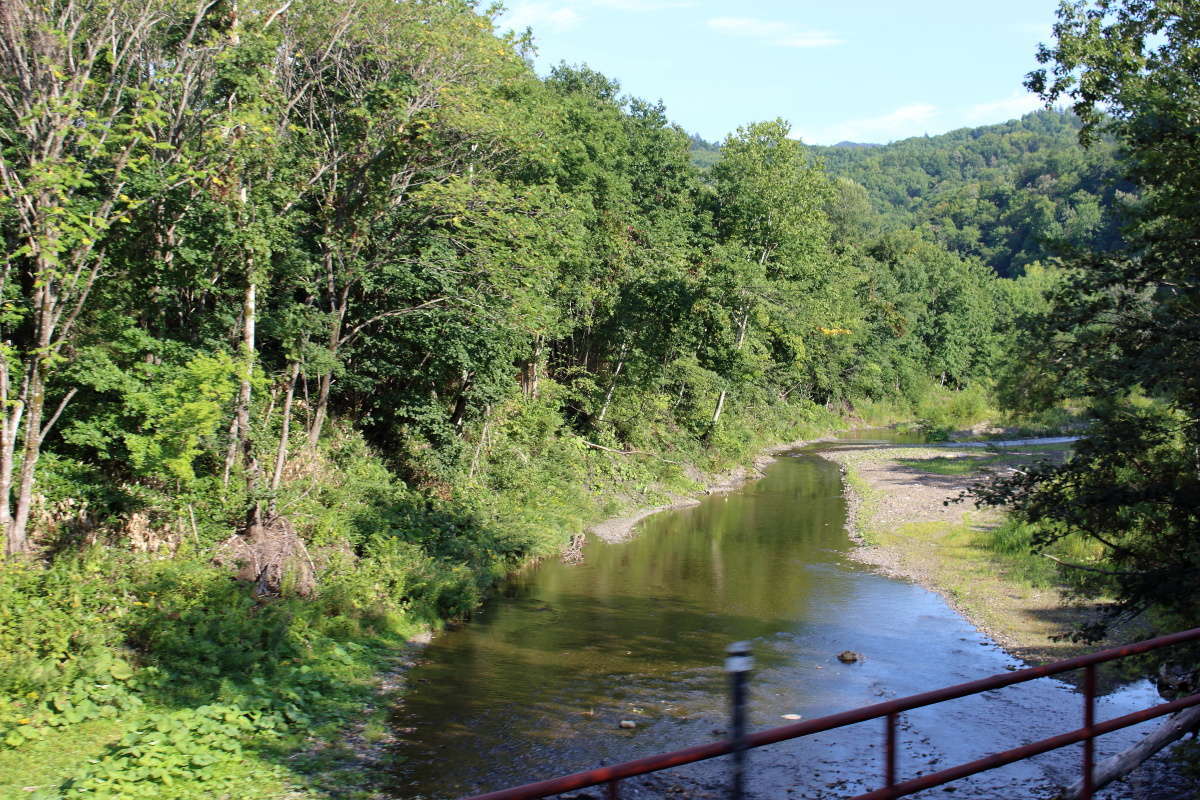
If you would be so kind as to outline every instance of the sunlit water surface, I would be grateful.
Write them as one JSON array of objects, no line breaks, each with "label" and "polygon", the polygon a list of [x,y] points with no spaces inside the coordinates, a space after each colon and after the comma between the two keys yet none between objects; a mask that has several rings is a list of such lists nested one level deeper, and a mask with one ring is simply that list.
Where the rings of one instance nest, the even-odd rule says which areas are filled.
[{"label": "sunlit water surface", "polygon": [[[618,545],[591,540],[579,565],[548,562],[515,578],[468,625],[438,635],[409,675],[410,687],[392,722],[400,737],[392,793],[398,797],[452,798],[484,792],[714,740],[727,728],[727,694],[722,662],[727,643],[749,639],[757,662],[752,678],[751,730],[786,724],[785,713],[809,718],[1003,672],[1022,665],[950,609],[938,595],[909,583],[880,576],[850,560],[839,467],[802,449],[771,466],[765,478],[732,495],[711,497],[695,508],[658,514],[644,522],[636,539]],[[1046,679],[903,715],[900,763],[902,777],[928,772],[1080,726],[1082,698],[1063,682]],[[844,797],[879,787],[882,770],[882,722],[871,722],[751,752],[750,797]],[[1044,797],[1079,774],[1077,746],[954,784],[956,798]],[[622,796],[720,797],[729,765],[720,758],[623,784]],[[1108,695],[1100,704],[1101,719],[1149,706],[1158,696],[1144,681]],[[1136,733],[1121,732],[1098,742],[1100,757],[1127,745]],[[835,656],[845,649],[864,654],[861,663],[842,665]],[[634,720],[637,729],[620,729],[620,720]]]}]

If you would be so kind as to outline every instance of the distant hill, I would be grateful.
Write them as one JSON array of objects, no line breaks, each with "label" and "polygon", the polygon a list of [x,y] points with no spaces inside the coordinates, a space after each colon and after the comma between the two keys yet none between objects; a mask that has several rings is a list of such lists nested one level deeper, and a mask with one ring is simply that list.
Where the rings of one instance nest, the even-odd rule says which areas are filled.
[{"label": "distant hill", "polygon": [[843,148],[874,148],[883,147],[884,145],[873,143],[861,143],[849,141],[841,141],[832,146],[834,147]]},{"label": "distant hill", "polygon": [[692,163],[701,170],[707,170],[720,159],[721,148],[719,144],[708,142],[697,134],[690,134],[690,140],[691,144],[690,151]]},{"label": "distant hill", "polygon": [[1097,250],[1111,249],[1120,242],[1118,208],[1123,195],[1133,196],[1134,187],[1118,180],[1117,153],[1112,142],[1101,142],[1086,151],[1077,142],[1080,123],[1070,112],[1038,111],[1007,123],[959,130],[937,136],[912,138],[882,146],[863,146],[852,143],[810,149],[823,160],[829,173],[862,184],[886,228],[924,228],[951,250],[983,259],[1003,276],[1020,275],[1025,264],[1050,258],[1065,245],[1078,245]]}]

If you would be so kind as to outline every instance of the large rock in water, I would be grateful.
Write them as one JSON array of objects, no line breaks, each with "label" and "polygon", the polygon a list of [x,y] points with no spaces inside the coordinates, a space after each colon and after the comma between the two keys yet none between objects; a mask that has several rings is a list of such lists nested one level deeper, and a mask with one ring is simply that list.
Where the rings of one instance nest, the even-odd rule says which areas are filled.
[{"label": "large rock in water", "polygon": [[838,654],[837,659],[843,663],[849,664],[857,662],[861,660],[860,654],[849,650],[845,650]]}]

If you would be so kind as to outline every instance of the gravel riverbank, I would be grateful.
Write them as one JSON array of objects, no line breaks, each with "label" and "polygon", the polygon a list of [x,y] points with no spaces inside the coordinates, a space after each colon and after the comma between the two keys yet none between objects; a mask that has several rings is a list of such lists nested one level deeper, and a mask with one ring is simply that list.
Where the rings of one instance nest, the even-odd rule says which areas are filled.
[{"label": "gravel riverbank", "polygon": [[1015,655],[1031,663],[1041,663],[1081,652],[1079,647],[1052,639],[1088,616],[1089,609],[1068,605],[1055,588],[1036,588],[1007,577],[1004,562],[979,545],[980,532],[1000,522],[1000,512],[976,509],[970,501],[957,502],[971,485],[987,477],[1039,459],[1063,458],[1069,440],[1024,440],[997,452],[986,453],[967,445],[907,446],[892,447],[864,446],[830,449],[819,454],[842,466],[849,505],[848,530],[857,544],[853,557],[886,573],[913,581],[942,595],[957,611]]}]

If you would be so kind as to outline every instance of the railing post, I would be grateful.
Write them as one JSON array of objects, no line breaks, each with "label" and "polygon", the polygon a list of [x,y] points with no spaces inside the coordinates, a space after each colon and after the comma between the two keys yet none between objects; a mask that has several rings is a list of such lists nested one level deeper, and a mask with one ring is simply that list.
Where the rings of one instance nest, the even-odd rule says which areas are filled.
[{"label": "railing post", "polygon": [[606,792],[607,800],[619,800],[619,788],[620,780],[611,780],[606,785]]},{"label": "railing post", "polygon": [[731,800],[742,800],[744,789],[746,750],[746,687],[748,674],[753,667],[753,660],[748,642],[736,642],[728,646],[725,668],[730,675],[731,683],[731,700],[733,759],[730,793]]},{"label": "railing post", "polygon": [[885,787],[890,788],[896,785],[896,725],[899,715],[895,712],[886,714],[885,773]]},{"label": "railing post", "polygon": [[1094,761],[1094,741],[1096,678],[1096,668],[1094,664],[1088,664],[1085,668],[1084,693],[1084,728],[1088,736],[1083,743],[1083,774],[1081,800],[1092,800],[1094,789],[1093,781]]}]

